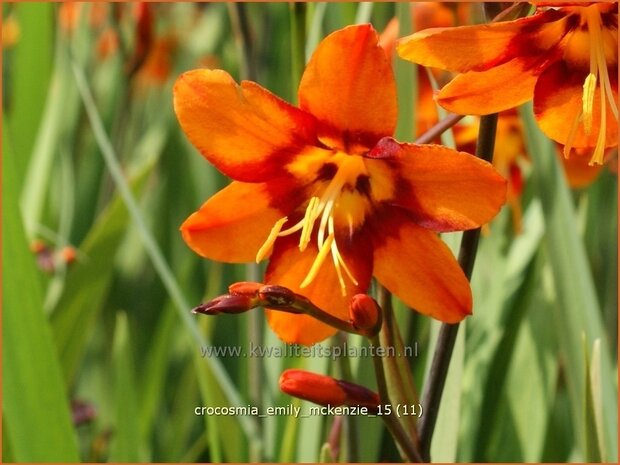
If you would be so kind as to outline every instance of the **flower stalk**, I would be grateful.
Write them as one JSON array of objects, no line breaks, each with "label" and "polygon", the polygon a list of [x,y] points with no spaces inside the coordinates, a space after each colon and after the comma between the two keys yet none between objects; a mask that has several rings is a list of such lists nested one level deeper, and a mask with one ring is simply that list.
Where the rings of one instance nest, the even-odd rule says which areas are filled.
[{"label": "flower stalk", "polygon": [[[291,43],[291,80],[293,90],[299,84],[305,65],[305,57],[306,15],[307,7],[306,3],[294,2],[290,4]],[[294,95],[294,100],[297,98]]]},{"label": "flower stalk", "polygon": [[[413,383],[412,374],[407,362],[406,358],[398,356],[381,358],[390,395],[395,404],[412,405],[418,402]],[[379,294],[380,306],[382,310],[384,323],[379,336],[380,341],[384,347],[393,347],[396,353],[402,354],[404,351],[402,339],[393,311],[391,293],[382,286],[379,286]],[[414,416],[406,415],[397,420],[405,427],[409,436],[416,443],[418,442],[416,426],[416,419]]]},{"label": "flower stalk", "polygon": [[[381,417],[390,433],[398,445],[402,453],[408,461],[419,463],[423,462],[422,458],[415,444],[410,436],[399,421],[392,408],[389,412],[381,416]],[[374,366],[378,389],[381,405],[392,405],[391,402],[385,373],[381,357],[376,354],[372,357]],[[377,347],[381,344],[378,335],[371,337],[371,343]]]},{"label": "flower stalk", "polygon": [[[422,456],[425,461],[430,461],[430,447],[439,409],[441,399],[456,338],[458,334],[459,324],[453,324],[443,323],[440,329],[436,348],[429,374],[429,379],[425,384],[425,388],[422,399],[426,414],[420,419],[418,431]],[[497,124],[497,113],[481,117],[476,154],[479,157],[489,162],[492,162]],[[461,244],[458,261],[466,276],[470,280],[474,266],[480,233],[480,228],[464,232]]]},{"label": "flower stalk", "polygon": [[[235,314],[243,313],[258,307],[264,307],[281,312],[308,315],[339,330],[368,337],[372,337],[378,333],[382,324],[382,319],[379,312],[372,326],[361,326],[352,320],[346,321],[331,314],[320,308],[305,297],[292,291],[284,286],[274,285],[268,285],[252,282],[240,282],[229,285],[229,293],[215,298],[192,309],[192,313],[214,315],[222,313]],[[359,305],[359,301],[365,301],[367,306],[368,300],[375,301],[357,294],[352,300],[352,305]],[[356,314],[352,309],[349,314]],[[368,306],[364,309],[368,313]]]}]

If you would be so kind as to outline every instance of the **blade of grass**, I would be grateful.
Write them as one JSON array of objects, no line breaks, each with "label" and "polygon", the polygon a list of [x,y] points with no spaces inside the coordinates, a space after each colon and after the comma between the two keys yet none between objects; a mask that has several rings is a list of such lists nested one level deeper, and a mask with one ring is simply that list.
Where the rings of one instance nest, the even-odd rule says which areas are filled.
[{"label": "blade of grass", "polygon": [[136,385],[133,373],[135,369],[130,344],[130,337],[127,316],[123,313],[118,313],[116,321],[116,325],[112,350],[113,350],[114,397],[115,413],[114,433],[112,437],[110,448],[110,462],[139,462],[145,460],[141,447]]},{"label": "blade of grass", "polygon": [[14,51],[12,72],[10,78],[12,89],[10,107],[14,149],[17,156],[16,163],[18,186],[22,185],[33,147],[34,137],[40,125],[48,91],[53,62],[53,49],[54,3],[15,3],[15,14],[21,30],[20,37]]},{"label": "blade of grass", "polygon": [[[114,257],[124,236],[129,219],[127,211],[120,196],[117,196],[101,214],[98,221],[91,230],[80,248],[81,254],[85,257],[73,265],[67,275],[63,294],[59,299],[51,318],[60,357],[68,386],[72,385],[90,334],[105,301],[105,296],[113,277],[114,269]],[[131,188],[136,194],[143,189],[154,166],[150,161],[131,182]]]},{"label": "blade of grass", "polygon": [[602,414],[600,375],[600,339],[596,339],[593,344],[591,361],[588,356],[588,349],[585,343],[585,336],[583,346],[586,377],[585,394],[584,405],[586,455],[586,461],[593,463],[604,461],[605,463],[604,448],[601,440]]},{"label": "blade of grass", "polygon": [[601,338],[601,361],[602,399],[606,407],[603,413],[603,438],[611,454],[607,459],[614,463],[617,459],[617,388],[613,382],[615,377],[590,269],[587,261],[583,243],[579,237],[575,211],[562,169],[556,156],[553,144],[540,131],[533,117],[532,104],[521,107],[521,116],[525,125],[527,146],[534,163],[532,176],[543,208],[546,230],[545,239],[557,294],[558,304],[554,309],[556,328],[562,352],[565,356],[567,367],[566,371],[571,402],[572,417],[581,451],[585,458],[586,446],[584,442],[583,400],[586,375],[583,364],[581,334],[585,333],[587,346],[591,346],[596,338]]},{"label": "blade of grass", "polygon": [[[547,329],[554,324],[549,299],[544,297],[540,287],[535,288],[530,281],[530,289],[523,289],[524,299],[523,303],[527,304],[525,319],[517,327],[518,333],[514,336],[512,348],[505,344],[500,350],[508,352],[504,373],[498,373],[500,396],[494,396],[497,400],[494,404],[496,411],[486,429],[487,437],[479,436],[479,442],[483,443],[487,455],[479,458],[488,460],[538,462],[543,455],[545,435],[551,416],[558,372],[557,351],[557,340]],[[528,300],[527,293],[533,291],[535,295]],[[515,308],[515,313],[523,313],[523,309]],[[515,333],[507,328],[507,337]],[[510,424],[504,421],[508,416],[512,419]],[[539,274],[535,271],[531,271],[534,277]]]},{"label": "blade of grass", "polygon": [[465,360],[465,334],[467,329],[466,322],[463,322],[456,340],[451,362],[449,367],[438,415],[435,431],[431,445],[431,456],[435,462],[451,463],[456,461],[461,412],[462,382],[463,369]]},{"label": "blade of grass", "polygon": [[370,22],[372,15],[374,4],[373,2],[359,2],[355,20],[355,24],[362,24]]},{"label": "blade of grass", "polygon": [[313,10],[311,16],[309,31],[306,39],[305,56],[306,63],[309,60],[316,47],[322,38],[323,32],[323,22],[327,6],[327,2],[319,2],[313,5]]},{"label": "blade of grass", "polygon": [[[73,70],[77,86],[86,110],[93,131],[109,171],[135,225],[153,265],[175,305],[180,317],[192,338],[200,347],[211,344],[200,332],[189,311],[192,306],[188,303],[145,222],[142,214],[124,176],[113,148],[103,126],[85,77],[83,71],[73,64]],[[244,405],[240,394],[226,372],[220,361],[214,358],[206,358],[206,364],[219,384],[230,405]],[[258,439],[255,425],[252,419],[238,415],[237,419],[250,441],[254,441]]]},{"label": "blade of grass", "polygon": [[[46,199],[53,159],[60,140],[61,129],[64,121],[63,116],[66,111],[67,96],[70,91],[69,82],[65,79],[66,59],[61,52],[59,43],[57,43],[55,56],[56,62],[41,122],[41,128],[37,133],[32,154],[25,177],[24,188],[21,193],[21,205],[24,216],[24,220],[27,233],[32,236],[41,222],[44,205]],[[29,155],[19,155],[25,157]]]},{"label": "blade of grass", "polygon": [[7,123],[3,117],[2,170],[3,176],[2,197],[11,201],[3,202],[2,215],[2,265],[5,283],[3,287],[2,344],[3,359],[2,394],[3,424],[6,426],[13,460],[31,462],[53,461],[60,462],[75,462],[79,460],[79,455],[56,349],[48,322],[44,314],[40,276],[29,248],[16,201],[19,189],[16,155],[8,143]]},{"label": "blade of grass", "polygon": [[[412,141],[415,129],[415,115],[414,96],[417,96],[417,67],[403,60],[395,60],[395,75],[397,84],[399,116],[396,131],[396,138],[402,141]],[[399,23],[399,34],[401,37],[412,33],[413,26],[412,24],[411,5],[407,2],[399,2],[396,6],[396,12]]]}]

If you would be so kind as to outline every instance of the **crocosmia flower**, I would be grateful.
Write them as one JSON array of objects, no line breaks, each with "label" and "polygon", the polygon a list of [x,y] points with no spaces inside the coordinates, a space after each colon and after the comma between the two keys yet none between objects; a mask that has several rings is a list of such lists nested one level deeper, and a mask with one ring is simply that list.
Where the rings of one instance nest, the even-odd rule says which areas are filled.
[{"label": "crocosmia flower", "polygon": [[[505,199],[505,181],[488,163],[468,154],[435,145],[402,144],[392,139],[397,119],[396,83],[388,58],[378,44],[378,35],[369,24],[337,30],[320,43],[304,73],[298,90],[299,108],[292,106],[255,83],[246,81],[239,85],[223,70],[193,70],[180,76],[174,88],[175,111],[186,136],[203,155],[234,182],[207,201],[181,225],[181,232],[187,244],[201,256],[225,262],[247,262],[270,257],[264,281],[288,287],[335,316],[347,321],[350,298],[368,289],[372,275],[415,310],[446,322],[458,322],[471,313],[472,301],[469,284],[449,249],[438,237],[437,232],[475,228],[492,219]],[[268,322],[285,342],[312,344],[335,333],[335,329],[307,316],[268,311]]]},{"label": "crocosmia flower", "polygon": [[461,114],[488,114],[515,107],[533,98],[535,116],[543,132],[554,140],[565,145],[565,155],[573,148],[594,150],[590,162],[600,164],[606,147],[617,145],[618,131],[618,73],[618,16],[616,3],[566,4],[554,7],[540,4],[534,16],[516,20],[489,24],[451,28],[436,28],[418,32],[402,40],[397,49],[401,57],[423,65],[440,68],[462,73],[441,89],[437,97],[439,104],[451,111]]}]

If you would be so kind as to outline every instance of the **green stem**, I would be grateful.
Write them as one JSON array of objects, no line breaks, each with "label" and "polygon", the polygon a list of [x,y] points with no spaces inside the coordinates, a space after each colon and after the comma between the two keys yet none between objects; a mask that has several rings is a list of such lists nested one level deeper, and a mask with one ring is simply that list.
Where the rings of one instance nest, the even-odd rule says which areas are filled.
[{"label": "green stem", "polygon": [[[440,329],[436,347],[421,403],[424,407],[426,414],[420,418],[418,430],[422,455],[425,461],[430,461],[430,448],[435,425],[437,420],[438,412],[451,358],[459,328],[459,324],[453,324],[443,323]],[[476,152],[477,156],[487,161],[492,161],[497,123],[497,113],[481,117]],[[480,227],[476,230],[464,231],[459,254],[459,263],[467,278],[471,279],[473,268],[475,261],[480,232]]]},{"label": "green stem", "polygon": [[[345,429],[347,436],[347,455],[346,460],[350,463],[354,463],[359,461],[358,451],[359,451],[358,431],[356,419],[354,416],[347,416],[344,418],[345,422]],[[341,352],[343,355],[338,358],[342,379],[352,382],[354,381],[351,366],[350,359],[345,350]],[[341,332],[339,336],[340,341],[343,345],[347,343],[347,335]]]},{"label": "green stem", "polygon": [[[415,393],[411,371],[406,361],[406,358],[400,355],[404,353],[404,347],[397,323],[395,319],[392,305],[391,294],[382,286],[380,286],[378,296],[379,302],[383,315],[383,324],[380,331],[379,338],[383,346],[393,348],[395,355],[383,357],[382,361],[390,394],[392,398],[397,404],[406,405],[412,405],[417,403],[417,397]],[[413,439],[414,443],[418,442],[416,427],[416,416],[405,415],[398,420],[404,424],[410,437]]]},{"label": "green stem", "polygon": [[[394,64],[397,87],[398,97],[399,114],[397,127],[395,133],[397,139],[404,141],[412,141],[416,131],[416,114],[414,102],[417,101],[418,88],[417,67],[403,60],[396,60]],[[396,5],[396,13],[399,24],[399,36],[405,36],[412,33],[411,8],[409,2],[398,2]]]},{"label": "green stem", "polygon": [[[105,162],[139,235],[144,248],[169,295],[183,323],[194,340],[200,346],[211,345],[210,341],[202,335],[188,311],[190,307],[185,297],[163,255],[153,235],[148,228],[139,206],[132,193],[119,162],[116,153],[106,132],[83,71],[73,61],[72,66],[77,88],[81,96],[93,133]],[[216,380],[217,379],[230,405],[239,406],[248,404],[242,398],[221,362],[215,358],[208,357],[204,359]],[[237,420],[251,442],[256,441],[257,435],[255,424],[246,417],[238,416]]]},{"label": "green stem", "polygon": [[232,2],[227,4],[230,16],[240,60],[240,74],[242,79],[257,80],[257,70],[255,58],[254,43],[251,36],[251,32],[247,12],[247,4],[242,2]]},{"label": "green stem", "polygon": [[[422,462],[422,459],[415,445],[401,424],[396,416],[393,408],[390,408],[389,413],[381,416],[387,427],[391,435],[399,446],[406,459],[412,462]],[[381,404],[383,406],[387,405],[392,407],[388,390],[385,373],[381,357],[375,352],[373,355],[373,361]],[[371,338],[371,343],[376,347],[381,345],[378,335]]]},{"label": "green stem", "polygon": [[[248,357],[247,366],[248,396],[251,403],[263,411],[263,376],[264,370],[262,357]],[[264,317],[263,312],[255,311],[249,313],[247,321],[248,329],[247,337],[249,345],[262,346],[264,342],[263,332],[264,324]],[[256,441],[250,449],[249,454],[250,462],[258,463],[263,461],[263,441],[265,440],[262,419],[256,416],[256,427],[258,436],[261,438],[261,442]],[[255,263],[251,263],[246,266],[246,278],[250,281],[258,281],[260,273],[259,266]]]},{"label": "green stem", "polygon": [[297,88],[300,81],[305,65],[306,20],[306,3],[294,2],[289,4],[290,8],[291,40],[291,80],[294,99],[296,100],[296,92],[293,90]]},{"label": "green stem", "polygon": [[310,300],[302,297],[295,301],[291,307],[299,312],[309,315],[333,327],[343,331],[364,336],[371,337],[379,331],[380,319],[376,327],[365,330],[358,329],[349,322],[338,318],[326,312],[312,303]]}]

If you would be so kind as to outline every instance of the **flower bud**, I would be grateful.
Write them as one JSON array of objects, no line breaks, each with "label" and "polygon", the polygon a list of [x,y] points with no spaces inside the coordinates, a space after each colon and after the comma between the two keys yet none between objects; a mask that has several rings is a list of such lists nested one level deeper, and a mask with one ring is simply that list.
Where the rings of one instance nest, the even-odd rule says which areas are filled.
[{"label": "flower bud", "polygon": [[76,261],[77,255],[76,250],[74,247],[70,246],[65,246],[60,250],[59,254],[61,258],[62,261],[67,265],[72,263]]},{"label": "flower bud", "polygon": [[242,313],[251,310],[257,306],[257,299],[242,295],[224,295],[215,298],[192,309],[192,313],[197,313],[209,315],[215,315],[220,313],[235,314]]},{"label": "flower bud", "polygon": [[339,406],[343,405],[367,407],[370,411],[375,413],[380,402],[378,394],[360,385],[341,380],[337,380],[331,377],[297,369],[290,369],[283,372],[279,381],[280,389],[287,394],[324,406]]},{"label": "flower bud", "polygon": [[325,406],[329,405],[338,406],[345,404],[347,397],[346,392],[334,378],[302,370],[290,369],[283,372],[280,377],[279,384],[281,391],[292,396]]},{"label": "flower bud", "polygon": [[349,314],[352,325],[357,329],[364,330],[373,328],[377,326],[380,316],[380,309],[376,301],[366,294],[357,294],[352,297],[349,307]]},{"label": "flower bud", "polygon": [[264,284],[255,282],[236,282],[238,283],[231,284],[228,289],[230,294],[235,295],[242,295],[250,297],[257,297],[259,289],[264,286]]}]

